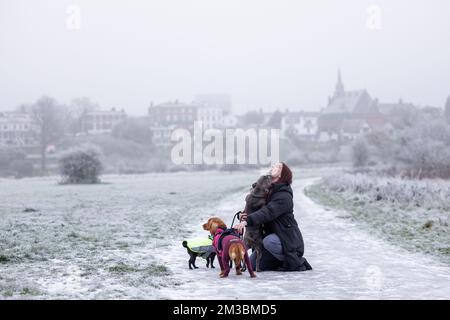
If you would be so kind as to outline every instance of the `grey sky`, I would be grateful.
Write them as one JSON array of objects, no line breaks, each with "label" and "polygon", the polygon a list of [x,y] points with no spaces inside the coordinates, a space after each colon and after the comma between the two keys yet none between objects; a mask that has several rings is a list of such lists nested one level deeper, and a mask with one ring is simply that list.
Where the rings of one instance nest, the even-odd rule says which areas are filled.
[{"label": "grey sky", "polygon": [[[59,0],[0,0],[0,110],[12,109],[19,104],[33,101],[43,94],[48,94],[65,103],[78,96],[88,96],[105,107],[122,107],[133,114],[144,114],[151,100],[156,103],[171,99],[191,101],[197,93],[232,93],[234,110],[239,113],[250,108],[312,110],[326,105],[327,97],[334,90],[337,68],[341,68],[346,89],[367,88],[371,95],[383,101],[397,101],[399,97],[423,105],[442,106],[450,92],[450,4],[448,0],[417,1],[395,0],[297,1],[275,0],[144,0],[140,1],[84,0],[63,1]],[[67,7],[76,3],[81,9],[81,30],[71,31],[66,27]],[[373,4],[381,8],[381,31],[370,30],[366,25],[368,6]]]}]

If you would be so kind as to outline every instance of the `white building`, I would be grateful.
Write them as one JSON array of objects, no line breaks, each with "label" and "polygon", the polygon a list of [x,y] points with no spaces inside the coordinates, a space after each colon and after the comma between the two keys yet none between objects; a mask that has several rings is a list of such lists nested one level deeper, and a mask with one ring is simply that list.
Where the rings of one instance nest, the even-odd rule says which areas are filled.
[{"label": "white building", "polygon": [[125,120],[128,117],[124,110],[118,111],[114,108],[109,111],[101,111],[101,110],[89,112],[84,115],[82,121],[82,132],[90,134],[100,134],[111,133],[114,126]]},{"label": "white building", "polygon": [[197,108],[197,121],[202,121],[203,123],[203,129],[221,128],[223,124],[223,111],[221,108],[217,107],[211,107],[207,105],[203,106],[201,106]]},{"label": "white building", "polygon": [[318,133],[318,120],[320,113],[316,112],[306,112],[303,111],[299,112],[287,112],[282,116],[281,123],[281,138],[293,137],[295,136],[307,140],[312,140],[316,138]]},{"label": "white building", "polygon": [[20,145],[20,146],[37,144],[38,127],[30,115],[25,113],[11,112],[0,112],[0,145]]},{"label": "white building", "polygon": [[152,127],[168,127],[173,125],[178,128],[192,129],[194,123],[197,119],[198,106],[196,105],[183,103],[176,100],[154,105],[152,103],[148,110],[149,119]]},{"label": "white building", "polygon": [[153,136],[152,141],[154,145],[161,147],[166,147],[172,145],[171,135],[174,130],[179,128],[186,129],[190,131],[194,130],[194,121],[201,121],[203,125],[203,130],[212,129],[214,128],[219,129],[223,127],[223,109],[217,106],[213,106],[206,104],[201,105],[197,103],[188,104],[180,102],[177,100],[173,102],[168,102],[156,105],[151,105],[148,110],[149,113],[150,127]]}]

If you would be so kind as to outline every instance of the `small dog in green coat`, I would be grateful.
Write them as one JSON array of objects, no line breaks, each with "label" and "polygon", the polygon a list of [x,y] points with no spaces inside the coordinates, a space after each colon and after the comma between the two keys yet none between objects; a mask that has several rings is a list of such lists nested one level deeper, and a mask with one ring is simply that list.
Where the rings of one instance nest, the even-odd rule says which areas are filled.
[{"label": "small dog in green coat", "polygon": [[190,257],[189,262],[188,260],[189,269],[195,269],[199,268],[195,264],[196,258],[199,256],[207,260],[206,266],[208,269],[210,265],[212,269],[215,268],[213,264],[214,259],[216,255],[215,249],[212,244],[212,239],[208,238],[198,238],[196,239],[192,239],[183,241],[182,244],[187,250]]}]

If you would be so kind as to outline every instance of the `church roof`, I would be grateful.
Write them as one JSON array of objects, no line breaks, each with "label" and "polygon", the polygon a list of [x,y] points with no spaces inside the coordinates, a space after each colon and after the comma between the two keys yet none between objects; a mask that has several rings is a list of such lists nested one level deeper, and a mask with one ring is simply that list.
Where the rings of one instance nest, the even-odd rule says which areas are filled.
[{"label": "church roof", "polygon": [[341,94],[333,97],[328,105],[323,112],[325,114],[338,114],[347,113],[351,114],[358,113],[369,113],[374,110],[372,110],[373,102],[370,96],[366,90],[359,90],[355,91],[345,91]]}]

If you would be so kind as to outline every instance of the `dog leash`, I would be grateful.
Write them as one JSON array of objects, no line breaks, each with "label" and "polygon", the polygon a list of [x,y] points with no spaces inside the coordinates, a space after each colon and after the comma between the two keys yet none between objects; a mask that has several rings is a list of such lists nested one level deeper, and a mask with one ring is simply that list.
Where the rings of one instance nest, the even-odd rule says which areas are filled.
[{"label": "dog leash", "polygon": [[[234,215],[231,225],[231,227],[232,229],[236,218],[236,216],[239,221],[240,219],[240,215],[242,212],[243,211],[239,211]],[[242,272],[245,272],[246,271],[246,267],[245,263],[242,262],[241,269]],[[239,234],[239,237],[242,241],[243,239],[243,234]]]},{"label": "dog leash", "polygon": [[237,216],[238,220],[239,219],[241,218],[239,217],[242,212],[240,211],[238,211],[234,216],[231,224],[231,228],[233,228],[234,222]]}]

